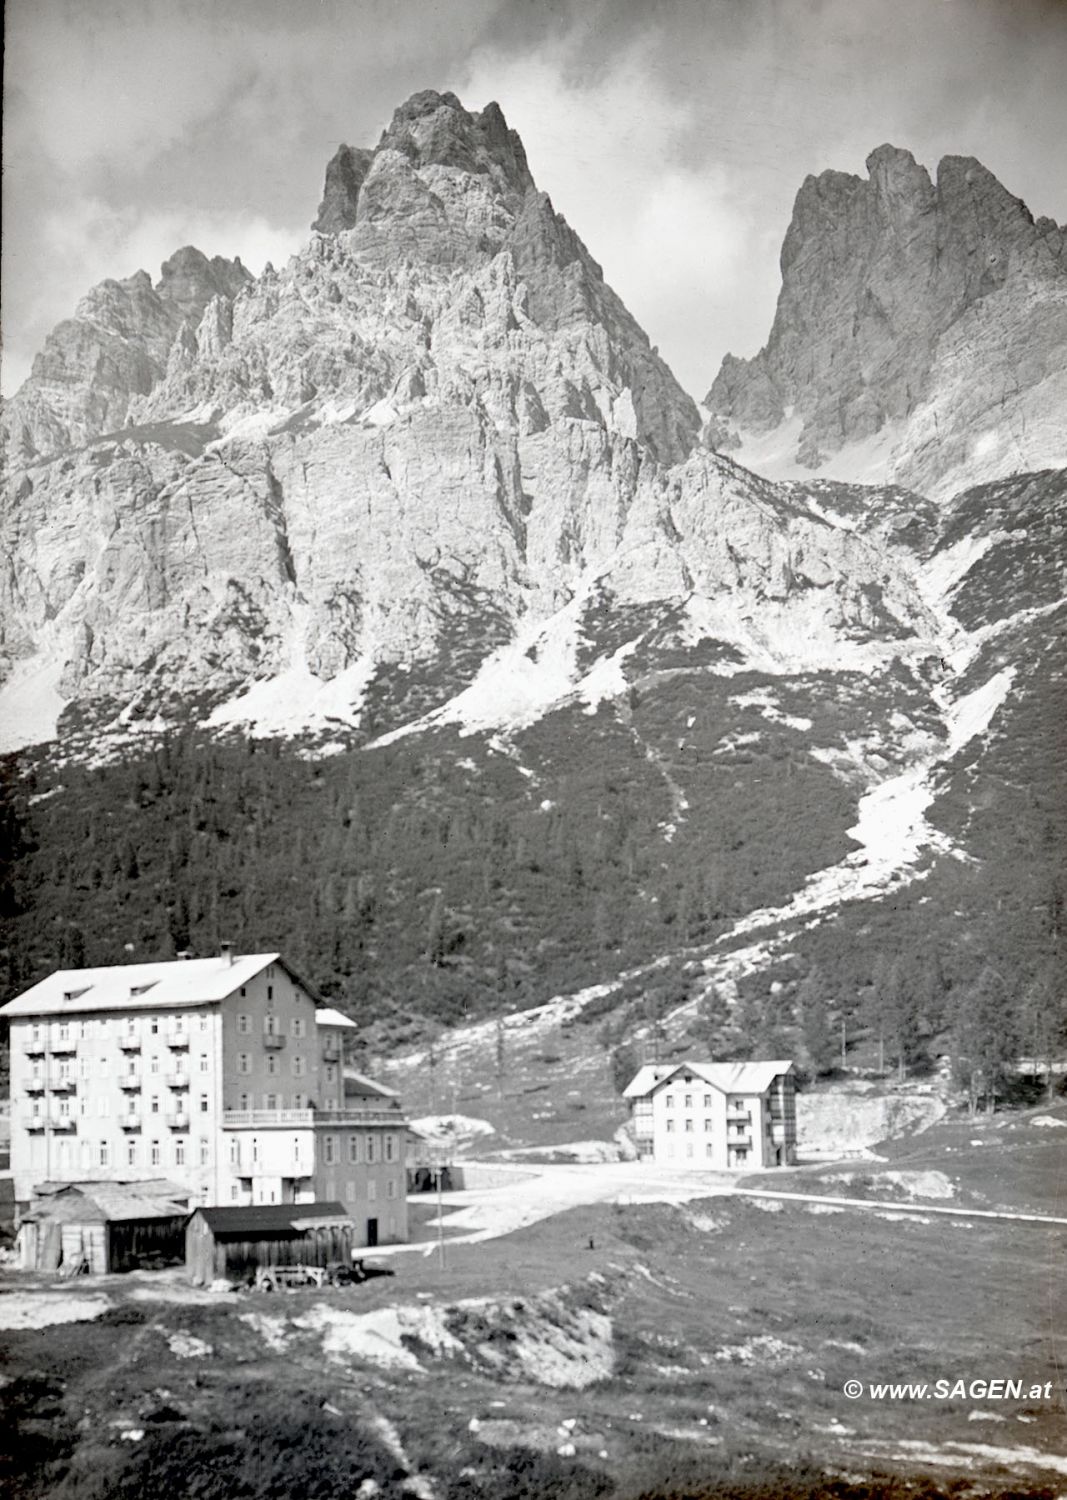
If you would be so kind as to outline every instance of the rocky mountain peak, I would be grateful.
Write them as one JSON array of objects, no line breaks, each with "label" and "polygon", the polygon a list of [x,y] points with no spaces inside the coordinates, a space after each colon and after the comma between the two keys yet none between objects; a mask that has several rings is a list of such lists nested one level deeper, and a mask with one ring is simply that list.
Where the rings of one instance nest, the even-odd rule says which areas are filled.
[{"label": "rocky mountain peak", "polygon": [[356,221],[359,193],[373,158],[373,151],[342,144],[327,165],[323,196],[316,218],[311,227],[316,232],[329,235],[336,234],[352,228]]},{"label": "rocky mountain peak", "polygon": [[[727,356],[708,394],[709,440],[770,477],[787,478],[814,471],[839,479],[896,480],[930,492],[1064,460],[1062,424],[1053,415],[1065,402],[1062,350],[1067,339],[1067,264],[1063,231],[1050,220],[1039,220],[973,157],[946,156],[933,179],[911,152],[885,143],[867,157],[867,178],[832,170],[807,178],[798,193],[781,255],[782,287],[767,345],[750,361]],[[1002,359],[1006,347],[1027,348],[1030,357],[1023,381]]]}]

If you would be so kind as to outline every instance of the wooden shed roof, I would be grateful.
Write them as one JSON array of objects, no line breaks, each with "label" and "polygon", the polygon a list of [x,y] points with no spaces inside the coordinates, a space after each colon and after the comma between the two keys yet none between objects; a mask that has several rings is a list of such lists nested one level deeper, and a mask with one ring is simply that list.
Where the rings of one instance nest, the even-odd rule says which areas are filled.
[{"label": "wooden shed roof", "polygon": [[197,1207],[192,1219],[201,1218],[215,1236],[240,1236],[244,1238],[269,1237],[290,1234],[297,1235],[309,1228],[351,1223],[351,1218],[341,1203],[334,1200],[302,1204]]}]

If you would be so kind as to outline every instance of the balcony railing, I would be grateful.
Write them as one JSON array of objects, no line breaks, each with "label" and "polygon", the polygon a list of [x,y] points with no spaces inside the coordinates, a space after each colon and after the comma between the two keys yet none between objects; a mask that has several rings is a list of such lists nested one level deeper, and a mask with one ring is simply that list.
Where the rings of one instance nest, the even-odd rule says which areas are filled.
[{"label": "balcony railing", "polygon": [[68,1055],[76,1053],[77,1049],[77,1039],[70,1037],[54,1040],[51,1049],[53,1055]]},{"label": "balcony railing", "polygon": [[323,1060],[327,1062],[337,1062],[341,1060],[341,1048],[335,1043],[327,1043],[322,1048],[321,1055]]},{"label": "balcony railing", "polygon": [[45,1116],[41,1115],[34,1115],[29,1118],[26,1123],[27,1130],[31,1132],[43,1132],[48,1122]]},{"label": "balcony railing", "polygon": [[166,1122],[169,1128],[173,1130],[185,1131],[189,1129],[189,1114],[185,1111],[172,1111],[166,1115]]},{"label": "balcony railing", "polygon": [[127,1074],[120,1077],[119,1084],[120,1089],[129,1092],[140,1091],[142,1087],[142,1077],[138,1074]]},{"label": "balcony railing", "polygon": [[72,1132],[76,1130],[76,1119],[72,1116],[56,1115],[52,1117],[51,1123],[53,1130],[59,1132]]},{"label": "balcony railing", "polygon": [[165,1076],[165,1080],[166,1086],[173,1090],[188,1090],[190,1086],[190,1077],[187,1073],[182,1072],[178,1073],[172,1073]]},{"label": "balcony railing", "polygon": [[138,1113],[130,1113],[120,1118],[120,1128],[126,1131],[139,1131],[143,1128],[141,1115]]},{"label": "balcony railing", "polygon": [[25,1086],[26,1092],[33,1094],[40,1094],[46,1089],[45,1081],[42,1077],[36,1076],[32,1076],[25,1081]]},{"label": "balcony railing", "polygon": [[24,1044],[24,1050],[27,1055],[32,1056],[41,1056],[47,1051],[47,1042],[42,1038],[27,1038]]},{"label": "balcony railing", "polygon": [[188,1049],[190,1045],[190,1037],[188,1031],[183,1031],[173,1030],[168,1033],[166,1039],[166,1043],[168,1047],[175,1050]]},{"label": "balcony railing", "polygon": [[60,1077],[53,1080],[50,1085],[51,1090],[55,1093],[71,1094],[77,1091],[77,1082],[74,1078],[68,1077]]},{"label": "balcony railing", "polygon": [[142,1045],[140,1037],[135,1035],[123,1035],[119,1041],[119,1046],[121,1050],[128,1052],[140,1052]]},{"label": "balcony railing", "polygon": [[276,1033],[266,1033],[263,1037],[263,1044],[266,1049],[271,1050],[279,1050],[284,1048],[286,1040],[283,1035]]},{"label": "balcony railing", "polygon": [[407,1124],[403,1111],[367,1107],[331,1110],[307,1109],[249,1110],[227,1110],[223,1112],[222,1121],[223,1127],[229,1129],[291,1128],[308,1128],[350,1125],[386,1125],[400,1130]]}]

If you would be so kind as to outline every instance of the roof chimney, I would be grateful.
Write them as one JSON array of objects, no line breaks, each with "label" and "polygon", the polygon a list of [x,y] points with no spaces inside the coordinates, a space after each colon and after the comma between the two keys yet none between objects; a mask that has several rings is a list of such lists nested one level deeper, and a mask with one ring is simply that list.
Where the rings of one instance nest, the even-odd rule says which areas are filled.
[{"label": "roof chimney", "polygon": [[225,941],[220,942],[220,955],[228,964],[233,965],[233,947],[231,942]]}]

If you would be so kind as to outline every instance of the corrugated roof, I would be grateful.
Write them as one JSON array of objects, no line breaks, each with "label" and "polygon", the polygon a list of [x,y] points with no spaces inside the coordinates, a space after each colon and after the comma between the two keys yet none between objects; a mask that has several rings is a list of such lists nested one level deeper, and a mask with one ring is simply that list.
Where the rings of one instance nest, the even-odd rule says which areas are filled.
[{"label": "corrugated roof", "polygon": [[220,955],[208,958],[127,964],[96,968],[58,970],[1,1008],[7,1017],[59,1014],[67,1015],[106,1011],[133,1011],[197,1007],[222,1001],[272,963],[277,962],[315,998],[315,992],[277,952],[264,954],[232,956]]},{"label": "corrugated roof", "polygon": [[298,1204],[197,1207],[192,1217],[200,1215],[215,1235],[245,1235],[251,1237],[270,1234],[300,1233],[299,1224],[314,1221],[320,1224],[351,1223],[351,1218],[341,1203],[333,1201]]},{"label": "corrugated roof", "polygon": [[722,1063],[684,1061],[674,1065],[644,1065],[622,1092],[625,1098],[641,1098],[646,1096],[658,1085],[681,1074],[689,1073],[725,1093],[746,1094],[766,1092],[775,1078],[793,1067],[792,1060],[780,1060]]}]

